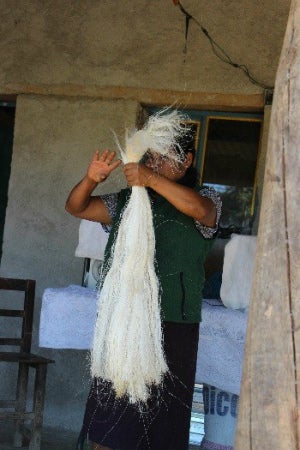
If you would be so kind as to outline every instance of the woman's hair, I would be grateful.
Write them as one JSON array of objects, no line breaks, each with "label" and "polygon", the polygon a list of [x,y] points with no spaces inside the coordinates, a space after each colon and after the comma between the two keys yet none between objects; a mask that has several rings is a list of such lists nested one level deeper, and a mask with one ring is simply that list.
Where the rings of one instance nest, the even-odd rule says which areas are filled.
[{"label": "woman's hair", "polygon": [[175,144],[178,149],[182,154],[182,152],[186,154],[189,152],[195,154],[195,130],[193,130],[192,126],[188,125],[185,125],[185,129],[184,133],[179,135],[179,136],[176,140],[176,144]]},{"label": "woman's hair", "polygon": [[198,179],[198,173],[196,168],[192,165],[186,170],[186,171],[183,177],[178,180],[177,183],[188,187],[192,187],[192,188],[196,186]]},{"label": "woman's hair", "polygon": [[193,157],[192,163],[190,167],[186,171],[183,177],[177,181],[179,184],[184,185],[188,187],[195,187],[197,183],[198,179],[198,174],[197,170],[194,166],[193,163],[195,155],[195,131],[188,124],[186,127],[187,132],[184,135],[177,139],[177,151],[184,154],[186,158],[188,153],[192,153]]}]

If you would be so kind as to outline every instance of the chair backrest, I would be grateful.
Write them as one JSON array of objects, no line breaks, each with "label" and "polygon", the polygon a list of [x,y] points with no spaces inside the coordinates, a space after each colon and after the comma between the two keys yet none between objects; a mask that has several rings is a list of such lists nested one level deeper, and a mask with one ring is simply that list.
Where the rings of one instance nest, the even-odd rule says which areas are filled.
[{"label": "chair backrest", "polygon": [[[18,318],[20,333],[19,337],[15,337],[15,327],[1,327],[0,345],[5,346],[14,346],[19,347],[19,352],[30,352],[31,348],[33,318],[35,291],[35,280],[6,278],[0,278],[0,318]],[[11,309],[11,305],[6,301],[4,293],[6,291],[24,292],[24,296],[22,296],[22,304],[20,309]],[[6,336],[2,336],[3,330],[5,330]],[[14,337],[11,337],[12,333],[9,332],[14,331]],[[20,317],[22,323],[20,328]],[[11,298],[8,293],[7,298]]]}]

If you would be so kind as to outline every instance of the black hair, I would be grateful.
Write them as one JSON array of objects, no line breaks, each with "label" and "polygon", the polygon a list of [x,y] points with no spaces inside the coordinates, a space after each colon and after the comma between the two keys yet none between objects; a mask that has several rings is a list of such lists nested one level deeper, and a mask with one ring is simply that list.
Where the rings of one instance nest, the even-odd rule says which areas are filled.
[{"label": "black hair", "polygon": [[191,127],[193,126],[186,125],[185,128],[185,133],[180,135],[176,140],[176,144],[175,145],[180,153],[182,153],[182,152],[186,154],[190,151],[194,156],[195,152],[195,130]]},{"label": "black hair", "polygon": [[183,177],[178,180],[177,183],[185,186],[193,188],[197,185],[198,177],[198,173],[196,168],[192,165],[186,170],[186,171]]},{"label": "black hair", "polygon": [[177,181],[179,184],[184,185],[188,187],[195,187],[197,183],[198,179],[198,173],[196,168],[194,167],[193,162],[195,155],[195,129],[187,123],[186,128],[186,133],[182,135],[178,138],[176,143],[177,151],[181,153],[183,152],[187,157],[188,153],[192,153],[193,157],[191,166],[187,169],[183,177]]}]

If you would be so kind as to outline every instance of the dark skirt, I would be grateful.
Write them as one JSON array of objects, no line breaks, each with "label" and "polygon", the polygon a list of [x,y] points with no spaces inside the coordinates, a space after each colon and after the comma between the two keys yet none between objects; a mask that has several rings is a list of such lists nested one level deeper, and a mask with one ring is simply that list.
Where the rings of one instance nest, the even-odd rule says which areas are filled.
[{"label": "dark skirt", "polygon": [[188,448],[191,412],[196,366],[199,331],[199,324],[186,324],[166,322],[163,324],[164,340],[164,349],[170,373],[165,376],[164,381],[159,389],[152,389],[149,403],[143,407],[129,404],[125,399],[115,399],[109,383],[102,381],[94,380],[87,402],[82,432],[91,441],[117,450],[187,450]]}]

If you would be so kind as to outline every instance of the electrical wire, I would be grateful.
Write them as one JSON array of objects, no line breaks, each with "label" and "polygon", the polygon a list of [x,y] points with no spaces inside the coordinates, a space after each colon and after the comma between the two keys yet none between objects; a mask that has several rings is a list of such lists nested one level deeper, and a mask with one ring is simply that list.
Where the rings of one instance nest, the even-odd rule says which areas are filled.
[{"label": "electrical wire", "polygon": [[206,37],[209,41],[213,52],[217,57],[225,63],[230,65],[235,68],[239,69],[244,72],[244,73],[253,84],[258,86],[266,90],[272,90],[275,88],[266,84],[258,80],[251,74],[249,70],[245,64],[241,64],[234,62],[228,54],[211,36],[206,28],[193,16],[183,7],[180,1],[174,1],[174,4],[179,6],[180,10],[185,16],[186,20],[185,43],[184,54],[187,50],[187,44],[188,28],[190,20],[193,20],[199,27],[202,32]]}]

